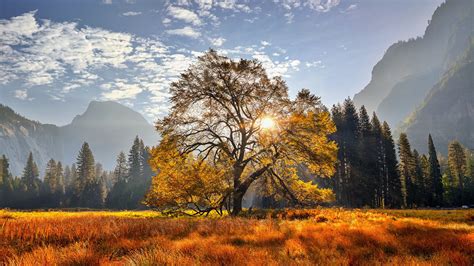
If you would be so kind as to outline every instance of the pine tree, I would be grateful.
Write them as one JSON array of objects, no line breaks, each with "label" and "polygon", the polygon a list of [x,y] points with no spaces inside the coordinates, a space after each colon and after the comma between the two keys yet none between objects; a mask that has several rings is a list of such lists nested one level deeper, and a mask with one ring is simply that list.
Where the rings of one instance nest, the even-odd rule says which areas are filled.
[{"label": "pine tree", "polygon": [[118,156],[116,161],[117,163],[114,172],[114,176],[115,182],[107,196],[106,203],[107,208],[119,209],[127,209],[127,204],[130,199],[129,191],[127,186],[129,173],[128,175],[127,160],[125,155],[122,151]]},{"label": "pine tree", "polygon": [[375,205],[372,207],[380,207],[384,208],[386,203],[385,200],[385,194],[387,189],[385,180],[384,176],[384,156],[386,152],[383,139],[383,129],[381,124],[375,112],[374,111],[371,122],[372,127],[373,149],[375,161],[374,166],[374,178],[376,190],[375,197]]},{"label": "pine tree", "polygon": [[114,171],[115,181],[116,182],[127,182],[128,174],[127,163],[125,154],[122,152],[121,151],[116,160],[117,164]]},{"label": "pine tree", "polygon": [[54,159],[50,159],[47,164],[43,181],[42,196],[42,205],[45,207],[57,207],[57,205],[55,201],[55,197],[57,189],[58,184],[57,169],[57,165],[55,160]]},{"label": "pine tree", "polygon": [[432,186],[432,181],[430,177],[430,165],[428,157],[424,154],[421,157],[420,162],[423,179],[423,186],[422,197],[422,201],[421,201],[423,206],[429,206],[430,202],[431,197],[432,199],[432,194],[431,190]]},{"label": "pine tree", "polygon": [[95,162],[94,157],[90,148],[87,142],[85,142],[82,147],[79,153],[77,160],[77,175],[75,183],[75,194],[77,201],[78,206],[85,207],[100,207],[103,205],[103,201],[101,201],[101,191],[100,184],[98,179],[95,175]]},{"label": "pine tree", "polygon": [[464,196],[465,192],[464,189],[466,168],[467,164],[466,163],[466,159],[464,147],[457,141],[454,141],[449,144],[448,151],[448,162],[451,175],[453,179],[453,184],[456,189],[456,197],[455,204],[459,206],[460,205],[464,204]]},{"label": "pine tree", "polygon": [[398,208],[402,206],[403,200],[402,188],[401,179],[399,175],[398,166],[396,155],[395,144],[392,135],[391,130],[387,122],[384,122],[382,128],[382,135],[384,151],[383,158],[383,168],[385,187],[385,200],[387,207]]},{"label": "pine tree", "polygon": [[62,164],[60,161],[58,161],[56,167],[57,186],[56,192],[62,195],[65,193],[65,189],[64,172]]},{"label": "pine tree", "polygon": [[10,172],[9,167],[9,162],[6,156],[2,154],[2,158],[0,158],[0,196],[1,194],[0,201],[0,206],[3,207],[12,207],[12,200],[14,196],[13,193],[14,191],[13,178]]},{"label": "pine tree", "polygon": [[144,147],[142,150],[142,156],[143,174],[143,180],[148,184],[150,183],[152,178],[154,175],[155,174],[150,166],[149,159],[150,161],[151,153],[151,149],[148,147]]},{"label": "pine tree", "polygon": [[429,171],[429,177],[431,181],[430,183],[431,185],[429,200],[430,206],[439,206],[443,204],[443,187],[442,178],[439,161],[438,160],[436,151],[431,135],[429,135],[428,145],[429,149],[428,156],[430,168]]},{"label": "pine tree", "polygon": [[371,125],[370,119],[364,106],[361,106],[359,114],[358,149],[358,160],[359,160],[357,172],[358,180],[355,186],[355,200],[357,200],[356,206],[370,206],[374,207],[376,204],[376,189],[377,181],[376,183],[377,167],[377,144],[373,134],[372,123]]},{"label": "pine tree", "polygon": [[332,187],[335,194],[337,202],[344,205],[348,205],[347,190],[347,181],[345,177],[345,146],[343,142],[343,136],[342,136],[344,120],[343,115],[343,111],[342,107],[339,103],[338,105],[333,105],[331,110],[332,118],[335,124],[337,131],[331,135],[331,139],[335,141],[338,145],[338,158],[336,164],[336,171],[334,177],[331,179],[333,183]]},{"label": "pine tree", "polygon": [[141,151],[140,140],[137,135],[132,146],[130,150],[128,158],[129,172],[129,181],[131,182],[135,182],[139,180],[141,176],[142,172],[141,157]]},{"label": "pine tree", "polygon": [[414,203],[416,207],[422,206],[423,205],[423,201],[425,197],[425,189],[424,185],[425,181],[423,175],[423,170],[421,162],[421,157],[416,149],[413,152],[413,157],[415,169],[413,179],[413,189],[412,187],[413,193],[413,203]]},{"label": "pine tree", "polygon": [[22,202],[20,206],[29,208],[32,207],[37,207],[39,203],[38,200],[41,184],[41,180],[38,178],[39,174],[38,167],[34,161],[32,153],[30,151],[27,161],[27,163],[24,169],[23,174],[21,178],[21,186],[23,194],[22,193],[23,198]]},{"label": "pine tree", "polygon": [[399,154],[400,162],[399,166],[400,176],[402,184],[403,206],[412,207],[414,194],[413,187],[413,178],[415,169],[413,156],[409,142],[406,134],[401,132],[399,139]]},{"label": "pine tree", "polygon": [[344,101],[343,109],[344,107],[342,133],[342,145],[344,145],[344,153],[343,157],[344,163],[344,177],[346,180],[347,185],[346,190],[349,206],[360,207],[360,202],[357,198],[357,190],[359,179],[359,175],[357,172],[357,166],[359,163],[358,143],[359,135],[359,118],[354,104],[352,100],[349,98]]},{"label": "pine tree", "polygon": [[55,193],[58,182],[57,179],[57,168],[56,170],[57,165],[55,160],[54,159],[50,159],[50,160],[47,164],[46,168],[45,175],[43,182],[48,191],[48,193]]}]

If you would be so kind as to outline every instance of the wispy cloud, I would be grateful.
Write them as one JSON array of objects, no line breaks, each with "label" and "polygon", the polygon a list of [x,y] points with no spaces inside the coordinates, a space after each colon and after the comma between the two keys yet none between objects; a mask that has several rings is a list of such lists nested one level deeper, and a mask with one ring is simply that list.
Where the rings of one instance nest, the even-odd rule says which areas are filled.
[{"label": "wispy cloud", "polygon": [[201,33],[194,29],[194,28],[187,26],[185,26],[185,27],[177,29],[175,29],[167,30],[166,33],[173,35],[183,36],[195,39],[201,36]]},{"label": "wispy cloud", "polygon": [[126,12],[121,15],[125,16],[134,16],[141,15],[142,13],[142,12],[128,11],[130,12]]},{"label": "wispy cloud", "polygon": [[226,40],[225,38],[220,37],[218,38],[209,38],[210,43],[214,46],[219,47],[223,45]]},{"label": "wispy cloud", "polygon": [[26,100],[30,99],[28,97],[28,93],[26,89],[22,89],[18,90],[15,90],[14,93],[14,97],[21,100]]},{"label": "wispy cloud", "polygon": [[339,0],[274,0],[274,2],[281,5],[284,9],[289,10],[295,9],[308,8],[315,11],[322,12],[327,12],[331,10],[333,8],[339,5],[341,1]]},{"label": "wispy cloud", "polygon": [[[31,89],[42,91],[52,99],[64,100],[71,94],[86,90],[93,91],[96,98],[119,101],[133,104],[136,99],[147,98],[147,103],[139,108],[151,119],[166,112],[169,98],[169,84],[177,79],[202,52],[185,49],[166,44],[156,37],[143,38],[132,34],[111,31],[96,27],[80,26],[74,22],[58,22],[47,20],[37,20],[34,11],[16,17],[0,20],[0,89],[5,87],[20,86],[21,90],[12,90],[14,97],[24,100],[32,99],[28,93]],[[245,58],[254,58],[260,60],[271,77],[278,75],[288,77],[306,63],[297,59],[281,56],[285,51],[267,41],[261,41],[249,46],[239,46],[217,51],[234,59]],[[183,36],[196,39],[201,36],[201,32],[190,26],[166,30],[167,34]],[[206,38],[215,47],[221,47],[226,41],[224,37]]]},{"label": "wispy cloud", "polygon": [[170,6],[169,8],[168,6],[168,14],[172,17],[176,19],[181,20],[188,23],[192,23],[193,25],[197,26],[202,24],[202,22],[198,15],[192,11],[189,10],[184,8],[174,6]]}]

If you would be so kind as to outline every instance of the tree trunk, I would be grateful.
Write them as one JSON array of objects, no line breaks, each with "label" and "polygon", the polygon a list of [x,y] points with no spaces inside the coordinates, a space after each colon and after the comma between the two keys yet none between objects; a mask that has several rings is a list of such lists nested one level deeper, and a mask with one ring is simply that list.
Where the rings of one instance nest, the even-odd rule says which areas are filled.
[{"label": "tree trunk", "polygon": [[231,214],[233,216],[237,216],[242,210],[242,204],[244,193],[243,193],[239,191],[235,191],[233,195],[233,206]]}]

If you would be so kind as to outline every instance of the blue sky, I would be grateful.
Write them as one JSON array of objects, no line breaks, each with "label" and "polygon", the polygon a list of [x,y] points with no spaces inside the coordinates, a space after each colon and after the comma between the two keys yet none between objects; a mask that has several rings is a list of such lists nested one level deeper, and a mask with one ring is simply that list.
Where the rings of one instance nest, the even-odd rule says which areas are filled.
[{"label": "blue sky", "polygon": [[255,58],[261,60],[270,75],[282,75],[287,82],[292,96],[303,87],[322,97],[324,104],[331,105],[361,90],[369,81],[372,68],[391,43],[422,35],[429,19],[442,0],[279,0],[272,1],[240,0],[202,0],[154,1],[126,0],[45,1],[1,0],[0,5],[0,103],[8,105],[26,117],[46,123],[68,124],[75,115],[83,112],[91,100],[112,100],[121,102],[140,112],[151,122],[165,114],[169,106],[167,89],[170,82],[202,53],[211,47],[232,58]]}]

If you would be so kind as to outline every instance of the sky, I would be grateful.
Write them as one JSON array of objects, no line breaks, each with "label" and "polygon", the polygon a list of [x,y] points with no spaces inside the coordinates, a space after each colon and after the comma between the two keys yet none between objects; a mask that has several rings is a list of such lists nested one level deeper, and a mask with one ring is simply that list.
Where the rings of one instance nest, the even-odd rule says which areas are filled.
[{"label": "sky", "polygon": [[387,48],[397,41],[422,36],[432,14],[443,0],[181,0],[175,1],[141,0],[30,0],[0,0],[0,103],[11,107],[17,112],[33,120],[60,125],[68,124],[76,115],[83,113],[91,100],[110,100],[122,103],[143,114],[150,123],[167,114],[170,105],[168,90],[170,84],[201,54],[210,48],[233,59],[243,58],[260,60],[270,76],[282,76],[287,82],[292,97],[302,88],[306,88],[322,98],[323,103],[329,106],[357,93],[370,81],[372,68],[382,57]]}]

